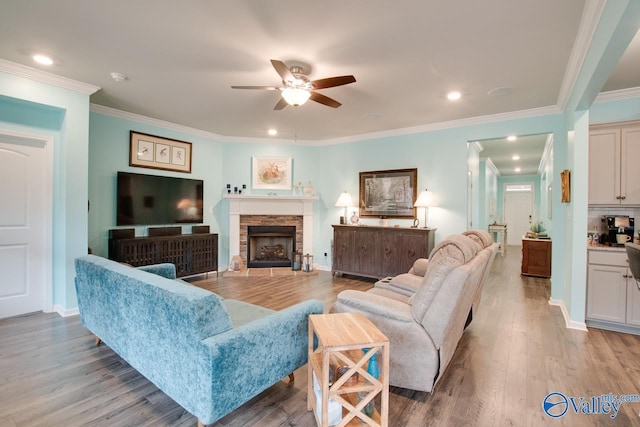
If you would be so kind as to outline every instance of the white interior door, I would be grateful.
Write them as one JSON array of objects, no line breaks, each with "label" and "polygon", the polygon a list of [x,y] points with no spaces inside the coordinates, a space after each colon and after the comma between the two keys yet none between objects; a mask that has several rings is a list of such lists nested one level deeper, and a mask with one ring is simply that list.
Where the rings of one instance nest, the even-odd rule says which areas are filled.
[{"label": "white interior door", "polygon": [[0,210],[0,286],[0,318],[8,317],[45,309],[45,303],[51,300],[46,295],[48,276],[46,272],[49,265],[50,252],[47,248],[47,217],[50,213],[48,204],[47,165],[46,141],[18,137],[0,131],[0,199],[2,203]]},{"label": "white interior door", "polygon": [[528,190],[520,189],[516,191],[509,191],[505,185],[504,198],[504,215],[507,226],[507,245],[512,245],[521,246],[522,242],[522,238],[530,228],[533,212],[533,189],[531,185],[528,185]]}]

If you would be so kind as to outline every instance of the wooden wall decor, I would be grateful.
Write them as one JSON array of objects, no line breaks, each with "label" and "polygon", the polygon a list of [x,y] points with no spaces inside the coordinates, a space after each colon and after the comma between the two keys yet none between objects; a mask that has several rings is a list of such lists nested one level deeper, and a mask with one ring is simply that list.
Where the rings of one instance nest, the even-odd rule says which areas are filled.
[{"label": "wooden wall decor", "polygon": [[561,172],[561,203],[570,203],[571,199],[570,182],[570,172],[567,168]]}]

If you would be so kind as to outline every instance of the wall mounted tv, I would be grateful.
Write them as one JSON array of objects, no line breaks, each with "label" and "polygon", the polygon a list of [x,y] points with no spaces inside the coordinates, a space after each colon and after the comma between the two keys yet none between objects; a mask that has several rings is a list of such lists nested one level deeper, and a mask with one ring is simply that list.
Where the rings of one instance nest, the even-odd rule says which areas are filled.
[{"label": "wall mounted tv", "polygon": [[117,225],[154,225],[188,223],[203,223],[203,180],[179,178],[121,172],[117,173]]}]

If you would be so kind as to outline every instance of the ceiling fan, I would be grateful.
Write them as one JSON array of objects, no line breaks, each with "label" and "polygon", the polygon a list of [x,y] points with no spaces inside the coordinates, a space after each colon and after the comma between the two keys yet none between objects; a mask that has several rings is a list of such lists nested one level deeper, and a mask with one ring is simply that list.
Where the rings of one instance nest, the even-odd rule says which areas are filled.
[{"label": "ceiling fan", "polygon": [[281,78],[283,86],[279,87],[275,86],[230,86],[234,89],[280,90],[282,96],[274,108],[274,110],[280,110],[288,105],[297,106],[304,104],[308,99],[333,108],[341,107],[341,103],[331,98],[317,92],[316,90],[329,88],[348,84],[356,81],[353,75],[333,77],[316,80],[311,81],[303,72],[302,68],[298,66],[293,66],[289,68],[284,62],[272,59],[271,63]]}]

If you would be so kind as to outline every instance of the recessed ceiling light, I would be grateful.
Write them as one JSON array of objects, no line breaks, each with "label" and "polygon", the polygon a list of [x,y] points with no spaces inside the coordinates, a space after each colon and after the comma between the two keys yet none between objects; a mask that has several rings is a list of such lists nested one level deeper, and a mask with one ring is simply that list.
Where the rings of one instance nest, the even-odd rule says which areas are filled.
[{"label": "recessed ceiling light", "polygon": [[42,65],[51,65],[53,64],[53,60],[49,57],[45,55],[40,54],[36,54],[32,56],[33,60]]},{"label": "recessed ceiling light", "polygon": [[512,88],[510,87],[497,87],[488,91],[488,95],[493,97],[506,96],[511,94],[512,92]]},{"label": "recessed ceiling light", "polygon": [[507,141],[512,142],[516,140],[518,138],[514,135],[511,135],[507,137]]},{"label": "recessed ceiling light", "polygon": [[115,82],[119,83],[127,79],[127,77],[125,74],[117,72],[113,72],[111,73],[110,74],[111,77]]},{"label": "recessed ceiling light", "polygon": [[461,97],[461,93],[457,91],[452,91],[447,94],[447,98],[452,101],[459,100]]},{"label": "recessed ceiling light", "polygon": [[269,128],[268,133],[271,136],[273,136],[277,135],[278,131],[275,129],[270,129]]},{"label": "recessed ceiling light", "polygon": [[520,156],[519,155],[515,155],[512,157],[512,161],[513,160],[515,161],[520,159]]},{"label": "recessed ceiling light", "polygon": [[514,169],[516,173],[517,172],[521,172],[521,168],[518,167]]}]

